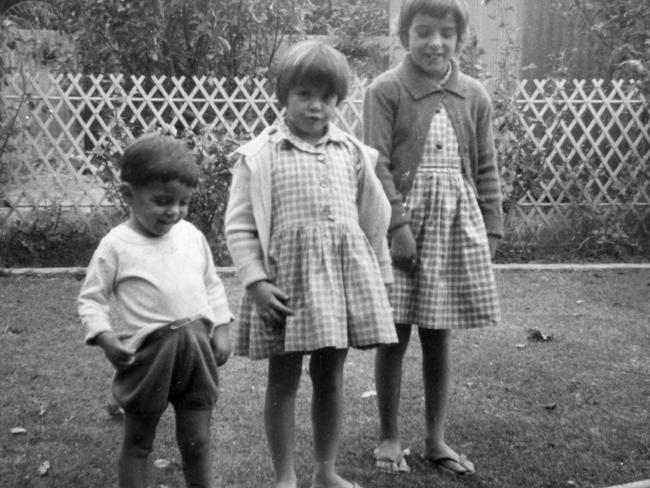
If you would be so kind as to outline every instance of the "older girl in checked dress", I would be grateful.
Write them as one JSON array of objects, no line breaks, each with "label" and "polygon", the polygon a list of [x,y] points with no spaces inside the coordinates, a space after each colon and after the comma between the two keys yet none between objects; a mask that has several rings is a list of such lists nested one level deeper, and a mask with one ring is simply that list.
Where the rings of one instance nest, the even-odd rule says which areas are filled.
[{"label": "older girl in checked dress", "polygon": [[268,358],[269,363],[264,418],[275,474],[274,487],[297,487],[294,459],[295,400],[301,374],[303,355],[310,354],[309,372],[313,386],[312,414],[314,443],[313,488],[342,488],[359,487],[336,474],[335,463],[341,425],[343,365],[349,347],[365,348],[397,341],[384,283],[393,279],[386,238],[390,213],[389,204],[373,169],[378,153],[330,123],[337,105],[347,96],[348,65],[343,55],[329,46],[309,41],[292,46],[280,66],[275,93],[286,110],[285,118],[239,149],[226,217],[226,240],[239,276],[245,287],[235,339],[235,353],[255,359]]},{"label": "older girl in checked dress", "polygon": [[376,361],[376,377],[381,435],[375,453],[377,469],[398,473],[409,469],[403,457],[398,425],[398,413],[402,365],[412,326],[417,325],[422,348],[425,407],[425,457],[435,466],[455,474],[474,473],[473,463],[446,444],[445,425],[450,378],[449,331],[496,325],[500,319],[497,293],[491,259],[502,231],[501,193],[492,132],[492,109],[488,94],[480,83],[462,73],[454,57],[459,50],[467,27],[467,11],[462,0],[404,0],[398,23],[399,38],[407,52],[399,66],[380,75],[368,89],[364,106],[365,141],[380,152],[377,171],[392,206],[390,241],[392,259],[395,269],[395,283],[389,291],[400,343],[379,348]]}]

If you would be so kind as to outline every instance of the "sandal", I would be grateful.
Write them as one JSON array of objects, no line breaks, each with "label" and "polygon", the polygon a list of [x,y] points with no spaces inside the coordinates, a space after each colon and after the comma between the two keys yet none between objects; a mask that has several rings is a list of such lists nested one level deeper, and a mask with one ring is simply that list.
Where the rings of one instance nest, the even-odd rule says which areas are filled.
[{"label": "sandal", "polygon": [[436,467],[450,474],[462,476],[474,474],[475,472],[474,464],[470,461],[467,458],[464,454],[460,454],[457,458],[447,455],[437,457],[429,455],[425,456],[425,459]]},{"label": "sandal", "polygon": [[375,468],[379,471],[386,473],[393,474],[407,473],[411,471],[411,469],[406,461],[405,456],[409,454],[408,450],[401,451],[396,457],[384,456],[378,456],[378,449],[374,449],[373,455],[375,460]]}]

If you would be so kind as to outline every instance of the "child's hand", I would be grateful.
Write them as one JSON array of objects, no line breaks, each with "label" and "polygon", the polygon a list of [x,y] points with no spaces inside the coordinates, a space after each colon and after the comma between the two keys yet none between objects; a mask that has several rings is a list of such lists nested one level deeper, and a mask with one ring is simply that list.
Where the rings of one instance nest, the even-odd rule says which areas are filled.
[{"label": "child's hand", "polygon": [[498,237],[496,237],[488,235],[488,240],[490,255],[492,259],[494,258],[498,244],[500,240]]},{"label": "child's hand", "polygon": [[218,366],[224,365],[227,361],[231,353],[231,345],[229,329],[230,329],[228,323],[215,327],[211,340],[211,344],[213,349],[215,360]]},{"label": "child's hand", "polygon": [[391,232],[391,254],[393,265],[398,268],[406,271],[410,273],[414,272],[417,267],[417,251],[415,239],[408,224],[399,227]]},{"label": "child's hand", "polygon": [[114,331],[105,331],[98,335],[95,340],[97,344],[101,347],[110,363],[117,369],[133,364],[135,360],[135,355],[134,351],[124,346],[117,336]]},{"label": "child's hand", "polygon": [[286,316],[293,315],[293,310],[285,305],[289,299],[288,295],[272,283],[264,280],[256,282],[248,287],[248,291],[251,295],[256,305],[258,314],[265,324],[273,326],[280,326],[284,324]]}]

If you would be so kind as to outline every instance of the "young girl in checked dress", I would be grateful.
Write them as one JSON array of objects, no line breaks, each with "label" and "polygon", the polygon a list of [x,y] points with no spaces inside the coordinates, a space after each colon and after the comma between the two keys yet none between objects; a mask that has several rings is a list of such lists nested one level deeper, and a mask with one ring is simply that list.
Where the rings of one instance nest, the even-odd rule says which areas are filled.
[{"label": "young girl in checked dress", "polygon": [[285,118],[239,149],[240,159],[236,165],[226,217],[227,243],[244,288],[234,352],[254,359],[269,358],[268,380],[264,412],[266,431],[275,473],[275,487],[297,487],[294,459],[295,400],[301,374],[303,355],[310,354],[309,372],[313,386],[312,413],[314,445],[314,467],[312,479],[313,488],[346,488],[359,486],[340,477],[334,469],[341,424],[343,367],[348,347],[364,348],[397,341],[384,283],[393,280],[386,236],[390,214],[389,204],[373,169],[378,154],[329,122],[337,106],[347,96],[348,65],[342,54],[327,45],[308,41],[293,46],[280,64],[276,90],[279,101],[286,108]]},{"label": "young girl in checked dress", "polygon": [[491,102],[483,86],[477,81],[463,74],[453,56],[458,52],[467,27],[467,11],[461,0],[405,0],[398,23],[399,37],[407,52],[399,66],[380,75],[367,90],[364,106],[365,142],[379,150],[378,174],[392,207],[389,239],[396,280],[389,293],[400,343],[381,347],[377,353],[375,370],[380,422],[380,440],[375,452],[376,468],[398,473],[409,469],[403,457],[398,426],[398,411],[403,357],[408,344],[412,325],[417,325],[422,349],[425,402],[425,457],[434,465],[456,474],[471,474],[475,467],[464,455],[460,455],[446,443],[444,429],[450,379],[449,330],[482,327],[498,324],[500,317],[497,292],[490,260],[502,231],[501,193],[491,127],[492,117]]}]

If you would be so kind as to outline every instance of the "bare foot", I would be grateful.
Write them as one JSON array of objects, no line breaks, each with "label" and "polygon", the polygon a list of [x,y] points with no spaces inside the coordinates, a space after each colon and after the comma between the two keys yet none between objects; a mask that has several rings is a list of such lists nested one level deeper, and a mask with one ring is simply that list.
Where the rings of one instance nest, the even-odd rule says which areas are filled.
[{"label": "bare foot", "polygon": [[375,449],[373,453],[375,459],[397,459],[402,454],[401,443],[397,440],[382,440],[379,444]]},{"label": "bare foot", "polygon": [[315,474],[312,484],[312,488],[361,488],[359,485],[346,480],[335,473],[334,475],[330,475],[325,479],[317,479],[317,476]]},{"label": "bare foot", "polygon": [[276,482],[272,485],[273,487],[274,488],[297,488],[297,481],[292,481],[294,482]]}]

